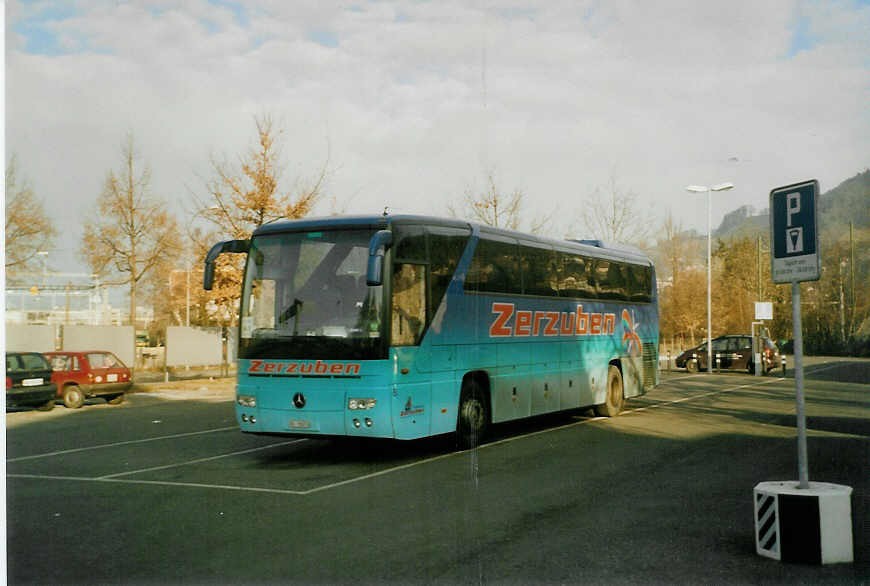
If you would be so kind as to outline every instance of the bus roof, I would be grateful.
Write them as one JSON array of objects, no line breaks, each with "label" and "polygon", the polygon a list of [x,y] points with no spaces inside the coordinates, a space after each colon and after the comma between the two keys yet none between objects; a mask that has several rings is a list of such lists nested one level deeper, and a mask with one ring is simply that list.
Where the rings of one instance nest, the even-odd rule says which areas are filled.
[{"label": "bus roof", "polygon": [[419,215],[345,215],[343,216],[327,216],[277,221],[262,225],[254,231],[254,236],[276,233],[304,231],[312,229],[321,229],[327,226],[340,229],[365,228],[385,229],[395,223],[420,223],[424,224],[470,228],[472,224],[461,220]]},{"label": "bus roof", "polygon": [[277,221],[262,225],[254,231],[252,236],[323,229],[327,227],[341,229],[386,229],[393,224],[424,224],[471,229],[475,233],[520,240],[527,244],[537,244],[564,252],[572,252],[595,257],[623,260],[645,265],[652,265],[651,259],[638,248],[628,245],[592,239],[555,239],[518,231],[504,229],[453,218],[407,214],[391,215],[361,215],[327,216]]}]

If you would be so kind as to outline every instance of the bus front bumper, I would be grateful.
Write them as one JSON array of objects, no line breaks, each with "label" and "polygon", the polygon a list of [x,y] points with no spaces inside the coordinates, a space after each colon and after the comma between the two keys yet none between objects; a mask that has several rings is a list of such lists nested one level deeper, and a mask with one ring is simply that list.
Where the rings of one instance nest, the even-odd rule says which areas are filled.
[{"label": "bus front bumper", "polygon": [[236,405],[237,421],[242,432],[310,436],[337,436],[383,438],[393,438],[394,434],[388,413],[384,410],[378,409],[353,411],[349,410],[329,411],[285,410],[253,408]]}]

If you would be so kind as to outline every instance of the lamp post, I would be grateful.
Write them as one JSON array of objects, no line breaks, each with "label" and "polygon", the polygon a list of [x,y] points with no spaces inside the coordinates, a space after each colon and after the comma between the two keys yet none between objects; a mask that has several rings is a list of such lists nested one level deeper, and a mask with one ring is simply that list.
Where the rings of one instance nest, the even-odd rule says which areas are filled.
[{"label": "lamp post", "polygon": [[186,273],[185,302],[186,304],[185,321],[185,326],[190,327],[190,277],[191,267],[189,266],[185,269],[172,269],[170,272],[169,279],[170,295],[172,288],[172,276],[177,273],[184,272]]},{"label": "lamp post", "polygon": [[47,258],[49,254],[49,251],[43,250],[36,251],[36,255],[41,257],[42,269],[42,279],[41,286],[45,289],[47,278]]},{"label": "lamp post", "polygon": [[712,320],[711,316],[712,312],[711,295],[712,270],[711,263],[711,192],[715,192],[730,190],[735,186],[731,183],[726,182],[710,187],[705,186],[691,185],[686,188],[688,192],[702,193],[707,192],[707,369],[708,373],[712,373],[712,347],[711,324]]}]

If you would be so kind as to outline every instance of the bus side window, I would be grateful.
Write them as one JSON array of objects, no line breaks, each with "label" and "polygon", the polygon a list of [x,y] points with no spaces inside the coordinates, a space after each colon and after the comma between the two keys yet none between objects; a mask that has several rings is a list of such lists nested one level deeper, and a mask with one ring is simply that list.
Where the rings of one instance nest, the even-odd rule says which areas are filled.
[{"label": "bus side window", "polygon": [[628,300],[626,280],[624,273],[624,267],[619,263],[611,261],[608,270],[607,282],[610,288],[611,294],[611,298]]},{"label": "bus side window", "polygon": [[632,265],[627,265],[630,271],[631,280],[630,289],[632,301],[643,302],[649,302],[651,299],[651,270],[648,266]]},{"label": "bus side window", "polygon": [[423,226],[410,225],[397,228],[394,232],[395,243],[393,247],[394,258],[401,260],[423,262],[427,260],[426,243],[426,233]]},{"label": "bus side window", "polygon": [[392,345],[399,346],[417,345],[420,341],[426,322],[426,266],[421,264],[395,263],[393,269],[392,294],[392,317],[391,340]]},{"label": "bus side window", "polygon": [[464,229],[440,227],[429,228],[430,270],[430,316],[434,316],[449,286],[469,239],[469,231]]},{"label": "bus side window", "polygon": [[466,281],[465,290],[495,293],[522,294],[522,278],[519,263],[519,256],[516,242],[481,238],[478,243]]},{"label": "bus side window", "polygon": [[552,297],[557,296],[557,276],[555,252],[549,249],[527,246],[520,246],[520,263],[523,287],[523,293],[529,295]]},{"label": "bus side window", "polygon": [[595,284],[597,292],[599,298],[604,299],[613,299],[611,284],[608,281],[610,262],[606,260],[597,260],[593,263],[592,280]]}]

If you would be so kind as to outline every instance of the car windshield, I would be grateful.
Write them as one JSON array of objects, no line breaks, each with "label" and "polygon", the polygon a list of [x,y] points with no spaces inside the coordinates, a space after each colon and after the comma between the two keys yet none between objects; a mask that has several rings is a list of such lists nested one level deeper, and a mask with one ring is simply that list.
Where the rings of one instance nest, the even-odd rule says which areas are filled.
[{"label": "car windshield", "polygon": [[241,303],[240,358],[375,358],[381,351],[382,287],[367,287],[366,280],[369,241],[373,230],[338,230],[264,235],[253,239],[249,253]]}]

